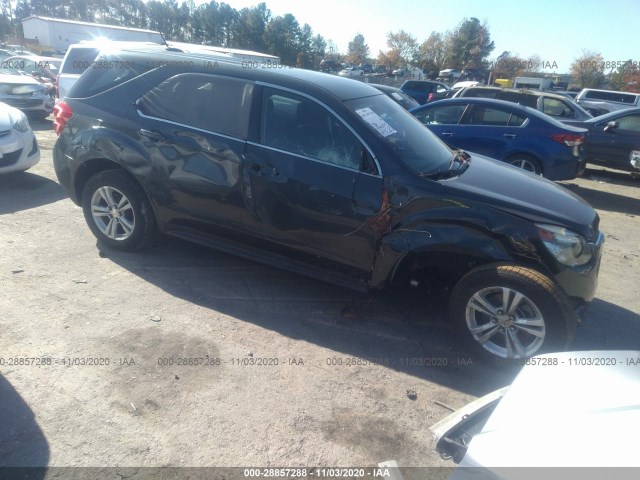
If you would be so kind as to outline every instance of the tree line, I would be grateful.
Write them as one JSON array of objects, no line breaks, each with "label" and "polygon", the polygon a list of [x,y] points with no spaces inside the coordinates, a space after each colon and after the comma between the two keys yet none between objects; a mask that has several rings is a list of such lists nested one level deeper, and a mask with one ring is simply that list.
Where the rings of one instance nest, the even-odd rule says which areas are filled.
[{"label": "tree line", "polygon": [[21,35],[21,20],[32,15],[153,30],[161,32],[168,40],[258,51],[278,56],[284,64],[312,68],[317,65],[326,53],[327,41],[320,35],[314,33],[308,24],[300,25],[294,15],[273,16],[265,3],[238,10],[223,2],[214,1],[196,6],[193,0],[184,1],[180,4],[175,0],[151,0],[146,2],[141,0],[69,0],[19,0],[13,10],[9,0],[2,0],[2,17],[0,21],[0,36]]}]

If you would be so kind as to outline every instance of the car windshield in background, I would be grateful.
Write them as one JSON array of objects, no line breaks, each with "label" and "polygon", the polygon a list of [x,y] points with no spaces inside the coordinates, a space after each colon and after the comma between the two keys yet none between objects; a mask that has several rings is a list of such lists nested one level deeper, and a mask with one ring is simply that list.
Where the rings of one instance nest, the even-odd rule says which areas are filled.
[{"label": "car windshield in background", "polygon": [[452,151],[409,113],[396,103],[385,95],[361,98],[344,102],[363,119],[366,125],[386,142],[402,162],[417,173],[426,174],[448,168],[451,163]]}]

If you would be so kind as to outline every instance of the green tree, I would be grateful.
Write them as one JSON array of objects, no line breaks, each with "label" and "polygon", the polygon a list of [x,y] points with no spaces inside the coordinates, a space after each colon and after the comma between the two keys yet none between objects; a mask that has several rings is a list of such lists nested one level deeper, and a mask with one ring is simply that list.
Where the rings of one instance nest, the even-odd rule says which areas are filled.
[{"label": "green tree", "polygon": [[484,65],[487,58],[495,48],[494,43],[490,38],[488,27],[486,23],[481,23],[476,17],[469,19],[464,19],[458,26],[451,35],[451,61],[448,67],[461,69],[467,67],[480,68]]},{"label": "green tree", "polygon": [[446,69],[451,55],[451,33],[447,32],[443,34],[434,31],[430,35],[419,47],[418,52],[419,62],[422,69],[426,72],[434,72],[436,76],[440,70]]},{"label": "green tree", "polygon": [[298,59],[301,30],[295,17],[291,14],[287,14],[271,19],[267,27],[265,34],[265,42],[269,52],[270,53],[279,57],[284,64],[289,65],[296,65]]},{"label": "green tree", "polygon": [[268,10],[265,3],[261,3],[254,7],[241,9],[239,16],[239,33],[236,45],[237,47],[256,51],[266,51],[265,34],[271,15],[270,10]]},{"label": "green tree", "polygon": [[347,58],[348,61],[355,64],[360,64],[365,62],[369,55],[369,48],[365,41],[363,34],[357,33],[354,38],[348,45]]}]

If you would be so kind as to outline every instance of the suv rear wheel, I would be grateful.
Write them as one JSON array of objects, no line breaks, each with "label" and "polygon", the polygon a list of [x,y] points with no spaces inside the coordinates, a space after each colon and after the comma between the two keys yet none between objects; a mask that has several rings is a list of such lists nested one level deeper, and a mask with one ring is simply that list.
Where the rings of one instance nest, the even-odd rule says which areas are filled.
[{"label": "suv rear wheel", "polygon": [[450,313],[454,324],[464,342],[484,359],[526,358],[549,351],[564,350],[572,340],[575,329],[575,318],[564,295],[549,278],[532,269],[511,265],[489,265],[476,268],[463,277],[455,287],[450,300]]},{"label": "suv rear wheel", "polygon": [[100,242],[111,248],[122,250],[136,250],[148,244],[155,237],[156,227],[150,204],[142,189],[126,172],[117,170],[109,170],[98,173],[88,180],[83,191],[82,203],[84,215],[89,227]]}]

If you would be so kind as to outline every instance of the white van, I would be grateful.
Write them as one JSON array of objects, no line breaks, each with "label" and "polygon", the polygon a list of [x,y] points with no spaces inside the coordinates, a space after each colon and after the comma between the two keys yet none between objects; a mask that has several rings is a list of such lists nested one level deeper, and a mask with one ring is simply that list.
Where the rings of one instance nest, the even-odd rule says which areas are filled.
[{"label": "white van", "polygon": [[75,82],[93,62],[100,52],[100,46],[93,43],[81,43],[70,45],[65,55],[58,74],[56,85],[56,96],[61,99],[65,96],[68,91]]}]

